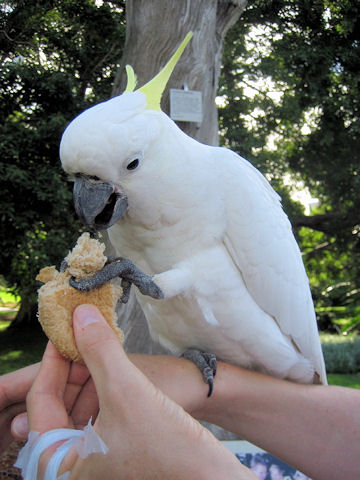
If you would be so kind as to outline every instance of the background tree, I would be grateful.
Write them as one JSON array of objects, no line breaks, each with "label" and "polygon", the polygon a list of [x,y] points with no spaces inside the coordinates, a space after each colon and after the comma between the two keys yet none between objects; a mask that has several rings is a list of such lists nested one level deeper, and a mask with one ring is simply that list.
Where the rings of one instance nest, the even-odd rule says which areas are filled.
[{"label": "background tree", "polygon": [[[220,110],[220,120],[222,143],[231,147],[252,161],[268,177],[284,199],[285,208],[290,217],[301,245],[322,327],[331,329],[333,320],[348,330],[360,321],[359,257],[360,239],[359,235],[360,163],[359,109],[360,105],[360,7],[355,0],[340,2],[324,0],[310,1],[301,0],[259,1],[251,3],[227,37],[221,81],[220,93],[223,97],[223,106]],[[318,207],[309,215],[305,215],[301,205],[295,204],[290,195],[294,182],[300,182],[308,188],[313,196],[319,199]]]},{"label": "background tree", "polygon": [[121,55],[125,32],[124,2],[117,1],[95,4],[95,0],[50,0],[41,2],[34,0],[3,1],[0,7],[0,113],[1,117],[0,134],[0,210],[1,221],[0,242],[1,248],[0,271],[7,283],[22,299],[17,321],[30,321],[35,319],[36,297],[35,292],[39,285],[34,280],[39,267],[49,264],[58,264],[78,236],[80,227],[73,212],[71,188],[67,185],[59,164],[58,147],[61,135],[67,123],[82,110],[95,102],[108,98]]},{"label": "background tree", "polygon": [[[78,234],[80,228],[72,214],[71,196],[59,167],[58,146],[62,131],[69,120],[89,105],[108,98],[121,55],[124,38],[124,2],[116,1],[103,2],[72,0],[64,1],[10,1],[3,4],[0,11],[2,24],[1,43],[2,112],[4,121],[0,136],[3,141],[1,170],[3,195],[1,199],[3,227],[0,243],[3,247],[0,268],[1,273],[22,299],[22,306],[17,320],[33,318],[37,284],[33,280],[39,267],[45,264],[58,263]],[[195,30],[191,50],[179,65],[170,85],[180,87],[185,84],[203,91],[205,119],[201,126],[181,125],[188,133],[207,143],[217,143],[217,114],[214,100],[217,89],[223,39],[229,26],[236,21],[246,2],[242,0],[206,2],[174,1],[170,2],[127,0],[127,39],[122,63],[133,63],[141,84],[157,72],[189,30]],[[120,72],[115,83],[114,94],[119,92],[123,76]],[[169,110],[167,100],[163,110]]]},{"label": "background tree", "polygon": [[237,21],[248,0],[218,0],[210,2],[203,0],[198,1],[184,0],[179,1],[173,0],[165,2],[161,0],[126,0],[126,38],[122,60],[112,94],[120,94],[125,86],[124,67],[128,62],[133,66],[138,78],[138,84],[142,85],[155,76],[173,53],[189,31],[194,31],[194,36],[182,56],[171,77],[162,99],[162,109],[168,114],[170,109],[169,88],[182,88],[186,85],[192,90],[202,91],[203,111],[203,120],[200,124],[180,122],[179,126],[189,135],[204,143],[218,145],[218,123],[215,99],[217,93],[224,39],[228,29]]},{"label": "background tree", "polygon": [[[332,317],[356,321],[359,314],[355,303],[359,298],[359,216],[358,212],[359,190],[359,121],[359,8],[355,0],[340,2],[330,1],[261,0],[250,3],[243,16],[227,34],[220,91],[224,104],[220,112],[221,141],[253,161],[269,178],[284,198],[284,205],[292,220],[301,243],[323,326],[328,327]],[[122,90],[123,76],[120,62],[125,36],[125,1],[70,0],[24,1],[3,1],[0,7],[0,86],[1,105],[0,148],[1,194],[0,270],[9,285],[22,295],[23,303],[20,315],[29,318],[37,286],[33,280],[38,268],[49,263],[57,263],[70,247],[80,228],[74,217],[70,190],[64,181],[58,160],[58,146],[61,134],[67,122],[90,104],[106,99],[115,83],[114,93]],[[195,36],[171,79],[170,86],[180,88],[185,84],[204,93],[205,120],[202,125],[182,124],[183,130],[204,142],[215,144],[217,140],[215,97],[224,34],[237,18],[245,2],[220,0],[212,2],[127,0],[127,36],[122,63],[133,63],[141,84],[153,76],[168,58],[188,30],[195,30]],[[317,211],[306,217],[300,204],[294,203],[283,177],[303,181],[320,201]],[[168,110],[168,97],[165,92],[163,109]]]},{"label": "background tree", "polygon": [[[202,142],[216,145],[218,138],[217,113],[215,103],[221,61],[223,65],[219,94],[224,102],[220,110],[221,142],[248,158],[267,175],[284,200],[285,209],[290,216],[303,249],[322,326],[328,328],[331,320],[345,319],[347,328],[358,319],[359,276],[359,171],[359,13],[356,1],[259,0],[251,2],[238,22],[246,0],[168,0],[97,1],[93,0],[15,0],[3,2],[0,7],[0,109],[2,121],[0,128],[0,170],[1,246],[0,271],[9,285],[23,298],[19,318],[32,318],[37,285],[33,280],[39,268],[48,264],[58,264],[73,243],[81,227],[74,218],[71,192],[59,167],[58,148],[61,135],[68,121],[85,108],[122,91],[124,84],[123,66],[128,62],[134,66],[140,86],[155,75],[168,59],[189,30],[194,30],[194,37],[169,82],[169,87],[182,88],[186,83],[191,89],[203,91],[204,117],[203,125],[181,124],[181,128]],[[133,299],[121,313],[122,325],[128,333],[127,346],[129,350],[154,352],[141,311]],[[284,178],[303,182],[320,201],[317,211],[306,217],[302,207],[291,199],[291,187],[284,182]],[[165,91],[163,109],[169,111],[168,96]],[[225,55],[221,58],[225,34],[234,23],[226,37]],[[126,42],[125,37],[125,2],[126,6]]]},{"label": "background tree", "polygon": [[[46,185],[52,193],[44,199],[49,201],[42,208],[34,201],[44,190],[42,183],[36,182],[39,169],[43,164],[47,177],[51,180],[50,168],[61,183],[57,162],[57,146],[66,121],[88,105],[107,97],[110,90],[102,97],[109,84],[104,79],[113,80],[111,75],[116,69],[116,62],[122,51],[118,42],[112,57],[111,41],[121,41],[122,9],[118,12],[112,8],[113,2],[103,3],[100,9],[93,1],[82,2],[70,1],[64,2],[45,2],[46,7],[39,9],[36,1],[26,15],[22,10],[23,2],[15,2],[2,10],[7,24],[5,39],[17,38],[11,29],[17,22],[16,17],[23,18],[25,30],[30,31],[27,40],[32,44],[33,50],[23,51],[20,36],[17,43],[17,50],[12,44],[11,57],[4,56],[7,69],[12,68],[13,58],[20,54],[36,58],[31,64],[32,80],[29,84],[29,100],[18,95],[23,82],[24,73],[19,74],[16,81],[10,81],[9,90],[21,106],[24,132],[31,123],[38,131],[37,141],[12,155],[7,147],[8,163],[15,161],[16,167],[23,174],[28,174],[33,161],[32,188],[22,208],[29,217],[22,231],[16,232],[19,243],[17,249],[7,248],[11,259],[26,252],[21,265],[14,263],[9,270],[1,269],[9,283],[20,287],[19,292],[23,298],[31,299],[29,289],[25,291],[39,266],[59,261],[59,255],[50,255],[56,247],[62,256],[71,243],[70,239],[79,230],[73,228],[73,218],[69,222],[71,208],[66,188],[60,186],[62,203],[57,198],[53,186]],[[126,41],[121,64],[132,63],[140,86],[155,75],[170,57],[188,31],[194,31],[194,37],[172,77],[168,87],[182,88],[186,83],[191,89],[202,90],[204,120],[201,125],[187,124],[180,125],[187,133],[205,143],[217,144],[218,136],[217,113],[215,103],[219,78],[223,41],[227,30],[238,18],[245,6],[246,0],[191,1],[127,0],[126,5]],[[153,352],[153,348],[142,313],[132,296],[132,301],[127,305],[121,315],[121,324],[127,335],[127,349],[131,351]],[[35,151],[37,143],[42,144],[44,132],[40,131],[41,125],[46,130],[55,108],[58,115],[55,129],[49,143],[52,149],[24,162],[24,157]],[[5,189],[13,192],[13,218],[5,213],[9,226],[13,226],[14,234],[19,221],[16,189],[23,186],[7,185]],[[46,78],[37,75],[43,71],[52,77],[54,70],[58,76],[59,92],[56,85],[48,86]],[[124,89],[123,67],[117,76],[113,94],[120,93]],[[62,113],[56,103],[62,103],[63,97],[54,102],[61,93],[73,97]],[[19,109],[17,105],[8,112],[9,130],[13,128],[11,121],[14,110],[17,116]],[[164,95],[164,112],[169,110],[168,91]],[[21,269],[28,268],[27,283],[21,275]],[[101,14],[105,16],[110,28],[104,29],[104,19],[100,21]],[[44,93],[48,94],[46,106],[54,108],[48,110],[42,100]],[[44,92],[36,87],[39,81],[44,83]],[[9,183],[17,172],[9,172]],[[30,255],[34,262],[35,268],[30,269]],[[28,238],[37,240],[36,246]],[[45,61],[41,62],[41,56],[45,54]],[[37,115],[33,115],[33,103]],[[91,60],[91,67],[85,62]],[[63,236],[55,235],[61,231]],[[30,223],[34,218],[35,224]]]},{"label": "background tree", "polygon": [[[123,69],[127,63],[132,65],[138,78],[138,86],[143,85],[157,74],[168,60],[189,31],[193,31],[194,35],[182,56],[171,77],[162,99],[162,110],[169,113],[169,88],[183,88],[185,84],[192,90],[198,90],[202,92],[203,112],[203,120],[200,125],[187,122],[179,122],[179,127],[189,135],[204,143],[218,145],[218,124],[215,100],[217,93],[224,39],[230,27],[236,22],[246,5],[246,0],[220,0],[211,2],[186,0],[181,1],[173,0],[165,3],[161,0],[126,0],[126,40],[120,69],[116,79],[113,94],[117,94],[124,90],[126,80]],[[120,327],[125,331],[125,346],[129,352],[161,353],[165,351],[161,346],[151,340],[142,311],[132,295],[128,304],[119,308]]]}]

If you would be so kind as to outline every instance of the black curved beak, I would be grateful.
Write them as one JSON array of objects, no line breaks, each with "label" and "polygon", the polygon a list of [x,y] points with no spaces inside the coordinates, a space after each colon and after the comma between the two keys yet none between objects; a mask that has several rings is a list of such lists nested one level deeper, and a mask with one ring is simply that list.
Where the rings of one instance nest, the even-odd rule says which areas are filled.
[{"label": "black curved beak", "polygon": [[74,198],[74,204],[76,212],[82,222],[92,231],[103,230],[108,228],[121,219],[127,208],[128,204],[126,196],[119,186],[106,182],[81,174],[76,174],[73,192]]}]

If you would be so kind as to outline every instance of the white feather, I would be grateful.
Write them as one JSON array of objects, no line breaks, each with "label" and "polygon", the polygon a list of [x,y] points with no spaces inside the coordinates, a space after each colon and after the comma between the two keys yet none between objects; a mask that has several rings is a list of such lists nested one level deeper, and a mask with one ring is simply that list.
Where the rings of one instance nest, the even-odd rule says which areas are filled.
[{"label": "white feather", "polygon": [[[165,300],[155,300],[137,293],[153,337],[176,354],[182,353],[186,348],[195,347],[212,352],[225,361],[266,372],[279,377],[301,382],[313,382],[314,372],[326,384],[325,369],[308,282],[299,251],[288,220],[281,207],[279,198],[262,175],[249,163],[229,150],[203,145],[188,137],[163,113],[146,110],[143,93],[126,93],[87,111],[70,124],[63,137],[60,152],[64,169],[70,173],[85,173],[120,185],[127,195],[129,207],[123,218],[109,229],[109,237],[118,254],[129,258],[147,273],[155,274],[155,280],[165,294]],[[125,165],[135,155],[141,159],[140,167],[134,172],[127,171]]]}]

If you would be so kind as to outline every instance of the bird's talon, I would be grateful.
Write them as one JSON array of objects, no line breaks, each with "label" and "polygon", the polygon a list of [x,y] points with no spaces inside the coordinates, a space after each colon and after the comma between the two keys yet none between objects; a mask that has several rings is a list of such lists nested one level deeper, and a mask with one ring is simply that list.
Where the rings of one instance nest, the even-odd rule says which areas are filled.
[{"label": "bird's talon", "polygon": [[204,382],[208,384],[209,387],[209,391],[207,397],[209,397],[212,395],[214,386],[214,377],[215,375],[211,366],[208,366],[208,367],[204,369],[202,373],[203,375]]},{"label": "bird's talon", "polygon": [[208,398],[211,397],[212,393],[213,393],[213,389],[214,383],[212,377],[210,380],[209,378],[207,382],[209,386],[209,391],[207,395]]},{"label": "bird's talon", "polygon": [[214,378],[216,376],[217,370],[217,363],[216,358],[210,361],[210,366],[212,370]]},{"label": "bird's talon", "polygon": [[130,295],[131,287],[131,283],[124,279],[121,280],[122,295],[120,299],[121,301],[121,303],[127,303],[129,299]]},{"label": "bird's talon", "polygon": [[216,373],[217,367],[217,362],[216,357],[214,354],[197,350],[197,349],[192,348],[185,351],[181,356],[193,362],[198,368],[202,374],[204,382],[209,385],[209,391],[207,396],[209,397],[212,395],[214,387],[214,378]]}]

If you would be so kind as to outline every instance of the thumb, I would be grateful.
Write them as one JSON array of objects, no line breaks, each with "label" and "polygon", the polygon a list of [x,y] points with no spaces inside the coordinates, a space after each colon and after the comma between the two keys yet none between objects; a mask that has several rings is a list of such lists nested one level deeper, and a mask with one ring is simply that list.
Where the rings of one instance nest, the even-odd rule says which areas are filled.
[{"label": "thumb", "polygon": [[101,391],[106,391],[106,385],[110,385],[118,380],[119,374],[119,370],[124,363],[128,361],[119,339],[103,317],[101,313],[95,306],[88,304],[77,306],[73,314],[73,328],[77,347],[93,378],[100,397]]}]

